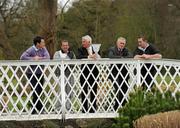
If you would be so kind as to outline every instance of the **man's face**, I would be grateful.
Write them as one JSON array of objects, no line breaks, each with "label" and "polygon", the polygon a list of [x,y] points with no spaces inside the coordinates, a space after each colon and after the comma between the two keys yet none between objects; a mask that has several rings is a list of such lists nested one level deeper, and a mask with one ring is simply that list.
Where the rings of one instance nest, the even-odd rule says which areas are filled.
[{"label": "man's face", "polygon": [[43,39],[42,38],[40,43],[37,43],[36,47],[39,48],[44,48],[45,46],[45,40]]},{"label": "man's face", "polygon": [[116,42],[117,48],[122,49],[124,48],[126,43],[124,41],[120,40]]},{"label": "man's face", "polygon": [[67,53],[69,49],[69,45],[68,42],[62,42],[61,44],[61,48],[63,51],[63,52]]},{"label": "man's face", "polygon": [[82,39],[82,47],[87,48],[90,46],[90,42],[88,40]]},{"label": "man's face", "polygon": [[144,42],[142,38],[138,38],[138,46],[142,48],[146,48],[147,42],[145,40]]}]

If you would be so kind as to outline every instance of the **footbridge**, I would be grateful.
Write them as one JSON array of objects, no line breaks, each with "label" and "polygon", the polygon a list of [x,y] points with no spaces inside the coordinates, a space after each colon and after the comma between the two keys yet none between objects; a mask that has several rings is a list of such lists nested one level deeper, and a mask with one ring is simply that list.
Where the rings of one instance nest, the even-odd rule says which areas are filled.
[{"label": "footbridge", "polygon": [[151,91],[152,87],[155,87],[163,93],[168,90],[171,89],[173,95],[180,91],[180,60],[168,60],[164,59],[160,60],[145,60],[123,59],[101,59],[97,60],[67,60],[59,61],[55,60],[47,61],[0,61],[0,121],[17,120],[32,120],[55,119],[67,119],[90,118],[113,118],[118,116],[118,108],[120,108],[128,101],[130,92],[133,92],[135,87],[142,86],[147,91]]}]

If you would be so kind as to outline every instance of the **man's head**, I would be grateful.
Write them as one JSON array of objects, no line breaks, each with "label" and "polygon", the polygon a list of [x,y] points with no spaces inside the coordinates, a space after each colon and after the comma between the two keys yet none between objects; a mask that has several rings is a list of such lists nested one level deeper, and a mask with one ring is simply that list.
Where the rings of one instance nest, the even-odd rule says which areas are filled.
[{"label": "man's head", "polygon": [[61,50],[65,53],[67,53],[69,49],[69,44],[67,40],[62,40],[61,43]]},{"label": "man's head", "polygon": [[146,37],[142,35],[138,37],[138,46],[142,48],[146,48],[148,44],[147,41]]},{"label": "man's head", "polygon": [[45,46],[45,42],[44,38],[40,36],[36,36],[33,40],[34,45],[38,48],[44,48]]},{"label": "man's head", "polygon": [[84,36],[82,38],[82,47],[87,48],[92,44],[92,38],[88,35]]},{"label": "man's head", "polygon": [[117,48],[122,49],[125,47],[126,43],[126,39],[123,37],[119,37],[116,42],[116,44]]}]

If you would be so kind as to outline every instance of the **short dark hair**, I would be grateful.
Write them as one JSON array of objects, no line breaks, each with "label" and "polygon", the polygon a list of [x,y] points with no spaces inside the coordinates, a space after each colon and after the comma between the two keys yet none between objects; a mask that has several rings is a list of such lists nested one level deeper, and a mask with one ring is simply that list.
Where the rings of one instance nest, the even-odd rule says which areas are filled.
[{"label": "short dark hair", "polygon": [[43,38],[44,40],[44,38],[40,36],[36,36],[33,40],[34,45],[37,45],[37,43],[40,43]]},{"label": "short dark hair", "polygon": [[68,40],[61,40],[61,44],[64,42],[68,42]]},{"label": "short dark hair", "polygon": [[147,37],[144,35],[140,35],[139,34],[138,39],[141,38],[142,38],[143,41],[147,41]]},{"label": "short dark hair", "polygon": [[69,44],[68,40],[62,40],[60,41],[60,45],[61,47],[64,42],[67,43],[68,43],[69,46]]}]

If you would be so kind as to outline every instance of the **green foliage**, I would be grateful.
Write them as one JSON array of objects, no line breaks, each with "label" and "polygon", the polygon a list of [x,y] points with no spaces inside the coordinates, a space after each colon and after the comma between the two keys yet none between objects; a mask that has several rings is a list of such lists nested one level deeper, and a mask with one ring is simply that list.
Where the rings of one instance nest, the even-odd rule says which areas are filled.
[{"label": "green foliage", "polygon": [[89,0],[87,1],[81,1],[75,2],[71,8],[65,13],[63,19],[59,17],[61,25],[60,23],[59,25],[57,35],[58,40],[63,39],[68,39],[74,52],[77,52],[77,48],[81,46],[81,37],[87,34],[91,36],[93,39],[93,43],[100,43],[102,44],[101,51],[107,50],[108,48],[114,40],[112,40],[114,36],[113,35],[114,33],[112,25],[113,19],[111,8],[111,1],[109,0]]},{"label": "green foliage", "polygon": [[81,45],[81,36],[88,34],[93,38],[93,43],[101,43],[102,45],[101,49],[102,57],[107,57],[109,47],[114,46],[117,39],[120,36],[127,38],[127,46],[132,52],[137,45],[137,36],[140,34],[146,34],[150,42],[155,43],[156,27],[156,23],[154,17],[154,4],[152,4],[152,0],[138,0],[134,1],[130,0],[113,0],[115,1],[107,0],[83,0],[74,3],[70,9],[65,13],[63,19],[59,18],[61,24],[59,24],[57,35],[59,39],[65,38],[69,40],[72,45],[72,49],[76,52],[78,47]]},{"label": "green foliage", "polygon": [[129,101],[123,108],[119,109],[119,116],[116,120],[117,122],[113,124],[112,128],[132,128],[133,126],[133,121],[145,115],[158,113],[159,112],[165,112],[167,111],[180,109],[180,92],[177,92],[175,96],[176,97],[175,99],[172,95],[172,92],[168,91],[163,94],[161,94],[161,92],[157,90],[153,90],[153,92],[146,92],[140,88],[137,88],[135,92],[130,94],[130,99]]},{"label": "green foliage", "polygon": [[3,60],[4,58],[3,51],[1,47],[0,49],[0,60]]},{"label": "green foliage", "polygon": [[[56,40],[66,39],[70,42],[72,50],[76,53],[78,48],[81,44],[81,37],[87,34],[93,37],[93,43],[101,43],[101,57],[107,57],[108,48],[115,45],[116,39],[120,36],[124,36],[127,40],[127,46],[132,53],[137,45],[137,36],[140,34],[144,34],[147,36],[149,43],[155,43],[156,45],[163,55],[164,58],[180,58],[180,48],[179,44],[180,38],[180,30],[179,23],[180,13],[179,4],[172,0],[169,5],[167,0],[76,0],[73,4],[68,10],[60,13],[60,15],[57,15],[56,26],[58,28],[53,28],[52,31],[57,35]],[[9,3],[13,1],[2,0],[2,2],[5,1],[0,10],[2,19],[0,23],[4,27],[0,33],[0,35],[6,37],[6,41],[0,41],[3,44],[7,44],[8,42],[15,52],[15,58],[10,55],[9,59],[19,59],[20,56],[25,49],[32,45],[32,38],[37,35],[40,29],[46,27],[41,25],[42,20],[38,13],[38,0],[22,0],[19,5],[17,1],[14,1],[17,4]],[[9,50],[6,50],[1,46],[3,54],[1,54],[0,59],[7,59],[6,55]],[[11,5],[16,5],[12,8],[6,8]],[[56,46],[56,50],[59,49],[59,44]],[[49,20],[53,20],[50,17]]]}]

